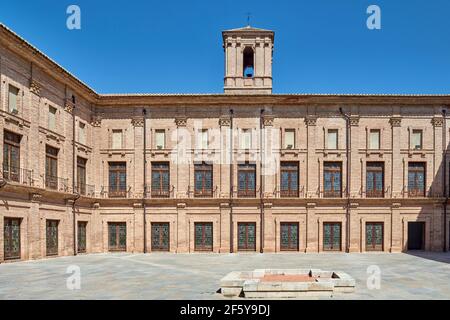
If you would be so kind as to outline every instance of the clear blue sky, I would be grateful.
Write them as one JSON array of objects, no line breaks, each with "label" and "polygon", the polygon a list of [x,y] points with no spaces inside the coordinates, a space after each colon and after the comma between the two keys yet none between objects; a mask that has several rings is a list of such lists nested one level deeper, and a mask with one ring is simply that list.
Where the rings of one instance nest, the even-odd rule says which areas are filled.
[{"label": "clear blue sky", "polygon": [[[221,30],[246,26],[246,12],[252,12],[251,26],[270,29],[276,31],[273,69],[274,93],[403,93],[446,94],[450,92],[450,0],[251,0],[183,0],[112,1],[82,0],[64,1],[38,0],[0,1],[0,21],[37,47],[98,92],[105,93],[222,93],[224,61],[221,43]],[[366,9],[371,4],[378,4],[382,11],[382,30],[371,31],[366,28]],[[66,27],[66,9],[71,3],[81,7],[81,30],[70,31]]]}]

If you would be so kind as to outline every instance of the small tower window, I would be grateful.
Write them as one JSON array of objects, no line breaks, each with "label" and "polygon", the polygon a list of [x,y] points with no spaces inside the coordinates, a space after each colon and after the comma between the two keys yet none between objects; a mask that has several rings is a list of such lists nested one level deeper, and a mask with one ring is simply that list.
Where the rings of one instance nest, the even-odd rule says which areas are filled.
[{"label": "small tower window", "polygon": [[254,75],[254,53],[252,48],[247,46],[244,50],[243,55],[243,63],[244,71],[243,69],[244,78],[252,78]]}]

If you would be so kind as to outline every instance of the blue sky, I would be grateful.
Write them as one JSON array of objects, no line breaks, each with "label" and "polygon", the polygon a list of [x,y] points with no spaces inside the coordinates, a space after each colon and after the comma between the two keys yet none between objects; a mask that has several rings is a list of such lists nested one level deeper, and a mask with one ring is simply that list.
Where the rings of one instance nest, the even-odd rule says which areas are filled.
[{"label": "blue sky", "polygon": [[[446,0],[276,0],[221,0],[159,1],[35,0],[0,1],[0,21],[45,53],[98,92],[105,93],[222,93],[223,89],[224,58],[221,40],[221,30],[246,26],[246,13],[251,12],[251,25],[276,31],[273,69],[274,93],[397,93],[450,94],[450,1]],[[369,30],[366,26],[366,8],[373,3],[380,6],[382,14],[382,30]],[[81,7],[81,30],[67,30],[66,25],[66,9],[71,3]]]}]

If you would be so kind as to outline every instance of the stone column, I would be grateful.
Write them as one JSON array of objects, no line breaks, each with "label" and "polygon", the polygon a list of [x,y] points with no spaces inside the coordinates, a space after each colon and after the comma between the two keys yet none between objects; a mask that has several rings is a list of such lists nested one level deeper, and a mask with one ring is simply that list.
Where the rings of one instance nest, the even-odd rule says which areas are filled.
[{"label": "stone column", "polygon": [[[176,166],[176,181],[174,181],[176,190],[176,198],[183,198],[187,197],[188,188],[190,184],[189,178],[189,174],[190,156],[191,158],[190,150],[192,146],[190,135],[190,132],[188,132],[186,127],[187,123],[187,117],[178,117],[174,120],[177,126],[177,152],[176,163],[170,164]],[[186,139],[190,139],[187,142]]]},{"label": "stone column", "polygon": [[[133,252],[137,252],[142,253],[144,252],[144,236],[143,225],[144,213],[143,206],[142,202],[136,202],[133,204],[134,214],[134,243]],[[148,239],[148,232],[147,234],[147,241]]]},{"label": "stone column", "polygon": [[190,233],[186,211],[186,203],[178,203],[177,206],[177,248],[176,253],[185,253],[189,252],[189,233]]},{"label": "stone column", "polygon": [[220,204],[220,245],[219,252],[222,253],[229,253],[230,251],[230,215],[231,211],[230,204],[229,202],[223,202],[221,203]]},{"label": "stone column", "polygon": [[132,185],[133,194],[135,198],[139,198],[143,197],[144,186],[143,173],[144,164],[143,147],[143,129],[144,121],[143,117],[136,117],[131,120],[134,130],[134,167],[134,185]]},{"label": "stone column", "polygon": [[403,227],[400,214],[401,208],[401,203],[393,203],[391,207],[391,241],[390,252],[400,252],[403,250],[402,243]]},{"label": "stone column", "polygon": [[312,202],[308,202],[306,206],[306,245],[305,252],[318,252],[319,244],[317,229],[317,221],[315,213],[316,209],[316,203]]},{"label": "stone column", "polygon": [[319,168],[318,167],[317,157],[315,153],[315,149],[317,145],[316,132],[316,126],[317,116],[307,116],[305,121],[307,128],[307,168],[306,172],[307,178],[305,194],[306,194],[307,198],[314,198],[320,196],[317,192],[319,187],[318,172]]},{"label": "stone column", "polygon": [[390,118],[390,120],[392,131],[392,145],[391,178],[391,190],[393,198],[400,198],[404,195],[402,194],[403,188],[403,167],[402,158],[400,153],[401,133],[401,118],[398,116]]},{"label": "stone column", "polygon": [[41,249],[44,242],[45,244],[45,235],[41,235],[41,230],[40,207],[40,202],[43,195],[36,193],[32,193],[30,196],[30,207],[28,217],[28,231],[29,253],[29,259],[37,259],[42,257]]},{"label": "stone column", "polygon": [[231,118],[228,116],[224,116],[219,119],[220,131],[220,164],[219,162],[220,170],[220,183],[218,193],[219,197],[224,198],[230,198],[230,161],[231,163],[230,154],[231,143],[230,138],[230,134]]}]

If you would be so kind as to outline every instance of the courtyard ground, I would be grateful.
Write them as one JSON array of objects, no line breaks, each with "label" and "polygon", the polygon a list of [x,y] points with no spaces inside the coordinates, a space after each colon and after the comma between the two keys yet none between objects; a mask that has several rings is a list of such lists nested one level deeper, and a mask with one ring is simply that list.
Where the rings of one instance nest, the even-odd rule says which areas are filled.
[{"label": "courtyard ground", "polygon": [[[218,292],[220,279],[231,271],[240,271],[267,268],[314,268],[346,272],[356,279],[356,292],[351,294],[335,294],[332,299],[450,299],[450,253],[417,252],[409,254],[368,253],[364,254],[325,253],[315,254],[297,254],[293,253],[279,254],[173,254],[166,253],[140,254],[125,253],[80,255],[75,257],[64,257],[22,262],[0,264],[0,299],[186,299],[190,300],[209,299],[224,299]],[[369,290],[367,286],[368,266],[378,266],[381,273],[381,288]],[[67,288],[67,279],[74,274],[66,272],[79,268],[81,289],[71,290]]]}]

